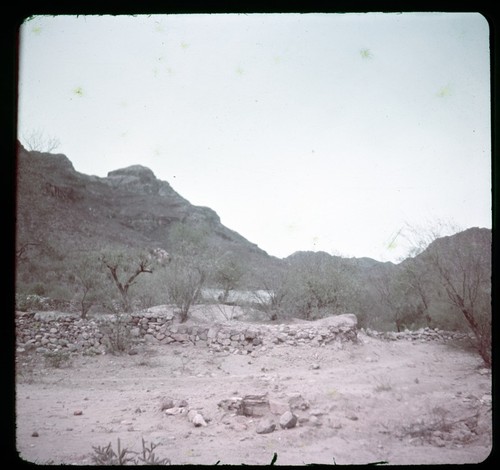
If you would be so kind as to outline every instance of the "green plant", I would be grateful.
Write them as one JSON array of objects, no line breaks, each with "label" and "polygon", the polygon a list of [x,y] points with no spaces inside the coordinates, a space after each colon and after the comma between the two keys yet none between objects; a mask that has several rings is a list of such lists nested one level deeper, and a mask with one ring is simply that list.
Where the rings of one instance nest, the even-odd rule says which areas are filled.
[{"label": "green plant", "polygon": [[92,457],[92,461],[98,465],[125,465],[129,464],[138,465],[142,463],[146,465],[170,465],[171,463],[170,459],[168,458],[161,459],[155,456],[154,451],[158,445],[153,443],[148,446],[142,437],[142,452],[140,453],[132,451],[127,448],[121,448],[120,438],[117,441],[117,452],[112,447],[111,441],[107,446],[93,446],[94,454]]}]

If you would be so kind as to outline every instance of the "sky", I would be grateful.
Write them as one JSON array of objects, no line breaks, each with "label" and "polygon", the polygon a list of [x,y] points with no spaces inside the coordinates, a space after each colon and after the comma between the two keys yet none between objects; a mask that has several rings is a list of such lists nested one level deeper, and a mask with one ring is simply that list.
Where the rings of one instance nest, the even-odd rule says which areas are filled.
[{"label": "sky", "polygon": [[274,256],[285,257],[299,250],[325,251],[332,254],[398,262],[408,251],[407,227],[427,227],[444,220],[459,228],[491,227],[491,134],[489,24],[480,13],[379,13],[267,14],[187,14],[120,16],[35,16],[24,22],[20,31],[18,137],[24,145],[36,132],[61,143],[54,152],[66,154],[78,172],[103,177],[110,171],[136,164],[146,166],[192,204],[210,207],[220,216],[221,222]]}]

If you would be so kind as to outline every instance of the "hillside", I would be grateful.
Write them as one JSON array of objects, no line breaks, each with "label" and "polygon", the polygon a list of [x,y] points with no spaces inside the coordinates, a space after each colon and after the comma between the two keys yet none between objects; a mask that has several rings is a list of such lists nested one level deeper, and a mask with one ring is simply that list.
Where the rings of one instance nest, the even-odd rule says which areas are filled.
[{"label": "hillside", "polygon": [[17,175],[17,235],[18,245],[29,243],[47,243],[63,252],[78,250],[96,249],[101,246],[147,248],[161,248],[168,251],[168,235],[173,225],[178,221],[193,227],[203,225],[209,227],[212,241],[224,250],[229,250],[247,259],[261,261],[270,258],[265,251],[222,224],[218,215],[211,208],[195,206],[178,194],[167,182],[157,179],[151,169],[138,165],[109,172],[106,178],[91,176],[76,172],[70,160],[64,155],[35,152],[29,152],[19,144]]},{"label": "hillside", "polygon": [[[436,325],[452,329],[465,327],[464,320],[450,304],[432,260],[436,253],[458,280],[461,275],[458,260],[469,263],[467,275],[472,274],[478,262],[481,268],[480,284],[484,286],[483,298],[488,299],[491,271],[491,229],[471,228],[449,237],[438,238],[419,254],[398,264],[380,262],[369,258],[343,258],[323,252],[297,252],[283,260],[270,256],[256,245],[222,224],[216,212],[210,208],[194,206],[174,190],[168,182],[159,180],[149,168],[137,165],[111,171],[105,178],[78,173],[65,155],[26,151],[19,143],[17,170],[17,242],[16,289],[26,294],[37,293],[55,298],[67,298],[73,294],[74,269],[70,259],[81,252],[85,255],[101,249],[127,251],[161,248],[174,256],[176,248],[168,238],[176,224],[181,223],[190,230],[203,230],[204,241],[220,255],[227,254],[225,279],[215,273],[206,283],[208,287],[221,288],[228,283],[227,275],[238,279],[237,290],[265,289],[276,294],[271,312],[262,305],[272,319],[276,316],[295,316],[308,319],[334,313],[355,312],[361,325],[386,329]],[[153,295],[161,295],[161,287]]]}]

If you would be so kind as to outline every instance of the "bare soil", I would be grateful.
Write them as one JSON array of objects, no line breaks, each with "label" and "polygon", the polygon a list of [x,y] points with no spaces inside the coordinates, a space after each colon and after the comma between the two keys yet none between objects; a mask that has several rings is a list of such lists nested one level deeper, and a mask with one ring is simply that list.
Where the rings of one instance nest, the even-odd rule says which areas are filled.
[{"label": "bare soil", "polygon": [[[215,353],[202,346],[149,346],[136,355],[75,356],[64,368],[49,367],[40,357],[23,355],[17,358],[16,383],[16,428],[17,449],[22,460],[38,463],[93,465],[93,447],[111,445],[116,451],[118,438],[122,448],[138,451],[142,450],[141,439],[158,445],[154,454],[159,458],[169,458],[172,464],[269,464],[276,452],[276,465],[333,464],[364,464],[383,461],[393,464],[453,464],[476,463],[486,460],[492,448],[491,371],[484,368],[478,354],[440,342],[383,341],[359,333],[359,342],[329,347],[275,345],[252,355]],[[301,406],[293,411],[300,419],[293,429],[277,429],[270,434],[257,434],[256,429],[262,417],[240,416],[217,405],[230,397],[264,393],[273,401],[280,403],[302,396]],[[183,413],[170,415],[160,409],[166,398],[187,401],[189,409],[198,409],[207,421],[207,426],[195,427]],[[274,415],[277,424],[280,415]]]}]

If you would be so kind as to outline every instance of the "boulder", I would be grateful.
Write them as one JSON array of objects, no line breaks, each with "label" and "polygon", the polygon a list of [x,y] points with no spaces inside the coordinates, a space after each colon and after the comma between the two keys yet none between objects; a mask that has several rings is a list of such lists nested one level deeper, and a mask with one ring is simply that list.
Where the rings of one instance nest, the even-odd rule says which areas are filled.
[{"label": "boulder", "polygon": [[175,405],[173,399],[169,398],[163,398],[161,401],[160,407],[160,411],[163,411],[169,409],[174,408]]},{"label": "boulder", "polygon": [[207,424],[204,418],[201,414],[202,413],[197,412],[192,418],[191,421],[195,427],[201,427],[201,426],[205,427],[208,425]]},{"label": "boulder", "polygon": [[286,412],[282,414],[279,420],[279,423],[282,429],[290,429],[296,426],[297,422],[297,416],[296,416],[290,411],[286,411]]},{"label": "boulder", "polygon": [[264,418],[257,424],[256,431],[259,434],[263,434],[272,433],[276,428],[276,424],[272,419],[268,418]]}]

